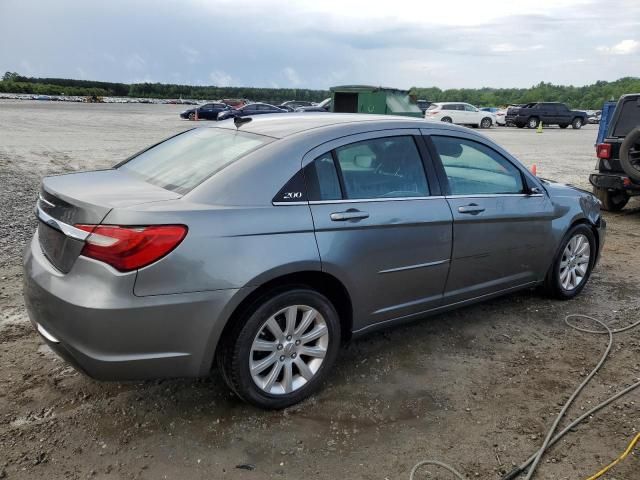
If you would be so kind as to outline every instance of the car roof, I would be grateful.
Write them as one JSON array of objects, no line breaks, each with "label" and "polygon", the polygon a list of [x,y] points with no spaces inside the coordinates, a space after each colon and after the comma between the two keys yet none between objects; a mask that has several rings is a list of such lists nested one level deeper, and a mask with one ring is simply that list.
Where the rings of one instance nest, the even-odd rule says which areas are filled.
[{"label": "car roof", "polygon": [[[306,113],[288,113],[250,116],[251,122],[241,125],[239,129],[243,131],[278,138],[284,138],[304,131],[321,129],[350,124],[362,124],[364,130],[374,129],[405,128],[448,128],[463,131],[469,130],[455,125],[444,125],[440,122],[427,121],[421,118],[391,115],[350,114],[344,113],[320,113],[308,112]],[[216,125],[203,128],[220,128],[235,129],[235,125],[232,119],[219,121]]]}]

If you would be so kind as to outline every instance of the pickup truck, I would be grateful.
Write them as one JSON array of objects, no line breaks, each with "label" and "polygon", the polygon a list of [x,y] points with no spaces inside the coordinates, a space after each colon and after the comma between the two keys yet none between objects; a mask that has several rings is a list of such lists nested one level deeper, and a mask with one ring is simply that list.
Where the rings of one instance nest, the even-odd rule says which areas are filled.
[{"label": "pickup truck", "polygon": [[566,128],[570,125],[575,129],[579,129],[588,122],[588,116],[584,111],[570,110],[565,104],[554,102],[536,102],[517,107],[518,106],[510,107],[507,112],[506,119],[506,124],[512,124],[519,128],[537,128],[540,122],[546,125],[557,125],[561,128]]},{"label": "pickup truck", "polygon": [[[619,211],[624,207],[632,196],[640,195],[640,93],[623,95],[614,106],[606,104],[603,109],[596,147],[596,155],[598,159],[596,167],[596,172],[591,174],[589,179],[596,195],[602,202],[604,210],[613,211]],[[608,114],[610,110],[614,110],[612,114]]]}]

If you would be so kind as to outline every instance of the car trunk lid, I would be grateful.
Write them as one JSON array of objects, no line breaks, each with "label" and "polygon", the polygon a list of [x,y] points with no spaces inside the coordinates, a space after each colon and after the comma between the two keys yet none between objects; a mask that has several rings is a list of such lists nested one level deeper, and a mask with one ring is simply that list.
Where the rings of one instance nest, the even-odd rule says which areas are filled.
[{"label": "car trunk lid", "polygon": [[39,240],[43,253],[56,268],[65,274],[70,270],[84,247],[84,241],[89,233],[74,227],[79,224],[100,224],[109,212],[114,208],[121,208],[146,203],[179,199],[181,195],[137,179],[118,170],[104,170],[92,172],[77,173],[43,178],[42,186],[36,209],[39,220]]}]

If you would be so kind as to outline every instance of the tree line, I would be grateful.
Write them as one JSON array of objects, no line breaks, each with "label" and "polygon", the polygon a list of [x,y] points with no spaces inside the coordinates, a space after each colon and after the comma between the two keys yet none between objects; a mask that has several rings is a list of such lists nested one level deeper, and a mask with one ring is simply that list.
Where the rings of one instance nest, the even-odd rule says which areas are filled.
[{"label": "tree line", "polygon": [[214,100],[226,98],[245,98],[257,101],[267,101],[273,103],[280,103],[290,100],[301,100],[315,102],[319,102],[328,97],[330,92],[323,90],[281,88],[229,87],[181,85],[173,84],[151,83],[137,83],[133,84],[67,79],[26,77],[14,72],[6,72],[0,82],[0,92],[45,95],[94,96],[110,96],[142,98],[176,99],[180,98],[189,99],[203,99]]},{"label": "tree line", "polygon": [[580,87],[559,85],[543,82],[529,88],[504,88],[452,89],[442,90],[436,87],[425,88],[413,87],[410,92],[418,99],[423,99],[433,102],[444,102],[453,101],[466,102],[480,107],[489,106],[505,106],[511,104],[519,104],[542,101],[561,102],[572,108],[593,109],[600,109],[605,101],[616,100],[623,94],[640,92],[640,78],[634,77],[625,77],[612,82],[600,81],[593,84]]},{"label": "tree line", "polygon": [[[213,100],[227,98],[246,98],[256,101],[264,101],[277,104],[289,100],[301,100],[318,102],[329,96],[329,91],[308,89],[239,87],[200,86],[154,83],[139,83],[131,84],[69,79],[27,77],[14,72],[6,72],[0,82],[0,92],[45,95],[94,96],[114,96],[144,98],[177,99],[204,99]],[[441,89],[437,87],[412,87],[410,93],[414,98],[427,100],[432,102],[453,101],[467,102],[480,107],[489,106],[499,106],[540,101],[556,101],[565,103],[572,108],[599,109],[605,101],[618,99],[622,94],[640,92],[640,77],[625,77],[612,82],[600,81],[593,84],[580,87],[559,85],[543,82],[529,88]]]}]

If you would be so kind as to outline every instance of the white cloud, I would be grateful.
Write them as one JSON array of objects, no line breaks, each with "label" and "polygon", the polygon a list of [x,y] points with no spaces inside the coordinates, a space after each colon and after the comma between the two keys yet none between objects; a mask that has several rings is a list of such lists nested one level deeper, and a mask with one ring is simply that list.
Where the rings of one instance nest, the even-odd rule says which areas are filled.
[{"label": "white cloud", "polygon": [[283,72],[288,81],[294,86],[296,86],[302,83],[300,77],[295,69],[291,67],[284,67]]},{"label": "white cloud", "polygon": [[640,53],[640,41],[632,39],[626,39],[610,47],[603,46],[597,47],[597,51],[601,53],[617,55],[629,55],[637,53]]},{"label": "white cloud", "polygon": [[213,83],[213,85],[222,87],[231,86],[233,79],[231,75],[224,71],[218,70],[213,71],[209,74],[209,78]]}]

